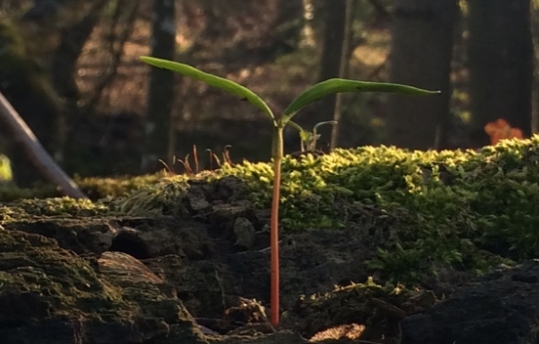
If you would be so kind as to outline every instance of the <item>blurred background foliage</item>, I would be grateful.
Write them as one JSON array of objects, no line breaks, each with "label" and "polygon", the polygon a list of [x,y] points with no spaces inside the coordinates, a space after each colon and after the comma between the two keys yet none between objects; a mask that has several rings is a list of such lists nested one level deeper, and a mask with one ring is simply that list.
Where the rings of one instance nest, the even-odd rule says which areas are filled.
[{"label": "blurred background foliage", "polygon": [[[208,148],[219,154],[230,144],[232,160],[269,160],[270,134],[265,117],[247,103],[193,80],[150,68],[139,61],[139,55],[172,58],[244,84],[263,97],[277,113],[298,94],[315,82],[338,76],[369,81],[391,81],[444,91],[441,96],[427,98],[408,98],[376,94],[348,95],[326,99],[311,106],[296,118],[308,129],[318,122],[338,117],[340,122],[333,139],[333,146],[346,147],[387,144],[412,149],[477,148],[490,143],[484,128],[487,123],[503,118],[513,127],[521,129],[526,138],[537,131],[539,104],[539,72],[537,60],[539,37],[539,0],[231,0],[1,0],[0,5],[0,90],[25,120],[45,147],[70,175],[95,176],[135,175],[160,169],[159,158],[167,163],[170,169],[182,171],[182,165],[174,162],[173,156],[184,158],[197,145],[201,165],[209,167]],[[38,174],[22,154],[13,137],[0,126],[0,152],[9,156],[17,185],[27,185],[39,179]],[[295,130],[288,130],[286,148],[288,152],[299,151],[299,138]],[[322,130],[320,149],[327,151],[333,138],[330,126]]]}]

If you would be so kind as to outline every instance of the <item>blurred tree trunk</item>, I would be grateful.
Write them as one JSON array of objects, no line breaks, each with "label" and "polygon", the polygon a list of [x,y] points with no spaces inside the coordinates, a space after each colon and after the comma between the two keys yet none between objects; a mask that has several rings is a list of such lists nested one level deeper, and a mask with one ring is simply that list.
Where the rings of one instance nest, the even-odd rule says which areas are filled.
[{"label": "blurred tree trunk", "polygon": [[66,6],[73,5],[77,6],[77,5],[85,2],[89,0],[35,0],[33,6],[23,15],[22,19],[25,21],[40,22],[38,23],[42,24],[46,22],[52,25],[56,21],[58,16],[63,10]]},{"label": "blurred tree trunk", "polygon": [[62,30],[75,25],[83,19],[90,8],[95,7],[95,1],[89,0],[40,0],[34,1],[34,5],[23,14],[20,19],[22,25],[18,25],[28,40],[26,44],[29,54],[34,54],[38,58],[43,60],[49,58],[61,38]]},{"label": "blurred tree trunk", "polygon": [[302,40],[302,44],[305,46],[315,46],[316,42],[315,31],[312,24],[312,20],[314,19],[314,7],[313,0],[302,0],[303,4],[303,17]]},{"label": "blurred tree trunk", "polygon": [[55,159],[59,162],[63,162],[64,150],[67,136],[68,124],[68,115],[74,115],[78,108],[77,103],[80,98],[78,86],[75,81],[76,73],[76,65],[85,44],[89,38],[99,20],[101,11],[109,0],[101,0],[95,4],[83,18],[72,26],[66,27],[61,30],[60,43],[53,53],[51,65],[51,74],[54,87],[59,96],[63,98],[65,107],[64,111],[59,112],[54,122],[55,139],[53,151]]},{"label": "blurred tree trunk", "polygon": [[79,91],[75,81],[76,69],[76,63],[81,54],[85,44],[99,20],[101,11],[109,0],[102,0],[94,4],[94,5],[82,19],[82,20],[68,27],[62,28],[61,33],[60,42],[53,55],[51,65],[53,82],[59,95],[70,100],[78,100],[79,96]]},{"label": "blurred tree trunk", "polygon": [[[38,63],[34,60],[34,56],[26,55],[26,46],[21,34],[20,30],[5,23],[0,23],[0,50],[4,53],[0,54],[0,90],[11,104],[20,114],[26,123],[36,135],[45,148],[50,152],[54,146],[55,138],[55,131],[51,129],[51,123],[62,109],[61,103],[57,94],[51,84],[47,75]],[[30,166],[28,159],[17,152],[20,148],[8,142],[9,157],[12,161],[15,179],[18,185],[27,186],[40,178]]]},{"label": "blurred tree trunk", "polygon": [[514,127],[521,128],[526,136],[531,134],[531,94],[533,75],[533,46],[530,25],[530,0],[468,0],[469,16],[469,24],[468,60],[470,76],[470,96],[473,128],[471,139],[474,148],[490,143],[483,129],[486,124],[499,118],[504,118]]},{"label": "blurred tree trunk", "polygon": [[[75,81],[75,66],[84,46],[99,18],[100,12],[110,0],[46,0],[44,1],[34,1],[33,7],[29,8],[22,16],[18,27],[25,40],[25,49],[28,55],[39,64],[49,66],[46,70],[47,78],[51,83],[54,92],[61,101],[57,110],[46,116],[42,113],[28,114],[6,90],[6,96],[21,113],[29,125],[57,162],[63,162],[66,143],[67,129],[67,116],[75,112],[78,99],[78,91]],[[32,116],[39,117],[35,121]],[[38,122],[43,122],[39,125],[34,125]]]},{"label": "blurred tree trunk", "polygon": [[[325,24],[324,26],[323,47],[320,65],[319,81],[323,81],[332,78],[338,77],[341,70],[342,57],[346,27],[346,18],[347,0],[333,0],[325,2],[324,20]],[[324,97],[317,105],[316,113],[305,121],[306,125],[306,129],[310,130],[316,123],[333,119],[334,111],[336,103],[336,95]],[[331,128],[327,126],[319,128],[319,133],[322,135],[321,142],[330,142]]]},{"label": "blurred tree trunk", "polygon": [[450,114],[449,109],[449,101],[451,96],[450,81],[454,24],[458,8],[456,0],[396,0],[394,14],[392,23],[391,68],[390,76],[391,82],[407,84],[432,90],[442,90],[442,95],[423,97],[410,97],[391,95],[390,100],[387,126],[388,130],[388,143],[404,148],[415,149],[444,148],[447,144],[447,128]]},{"label": "blurred tree trunk", "polygon": [[[204,28],[187,53],[183,53],[182,59],[196,65],[222,63],[228,73],[254,67],[275,61],[278,57],[292,53],[297,49],[301,40],[303,25],[303,0],[265,0],[249,2],[242,0],[200,0],[196,2],[203,9],[205,20]],[[249,21],[243,19],[256,17],[260,17],[259,28],[254,29],[248,25]],[[224,46],[222,42],[228,42]]]},{"label": "blurred tree trunk", "polygon": [[539,63],[538,59],[539,55],[539,2],[532,2],[531,7],[531,12],[530,16],[532,37],[533,41],[534,55],[533,63],[534,67],[533,87],[532,94],[532,133],[539,133]]},{"label": "blurred tree trunk", "polygon": [[[174,98],[174,72],[157,68],[151,68],[148,92],[146,116],[146,144],[142,164],[143,171],[154,172],[163,167],[158,162],[159,158],[170,165],[173,154],[171,136],[174,129],[171,123]],[[175,0],[153,0],[152,11],[152,25],[151,56],[159,58],[174,60],[175,55],[176,39]]]},{"label": "blurred tree trunk", "polygon": [[[352,30],[354,7],[354,0],[346,0],[344,31],[342,48],[340,59],[339,73],[338,77],[343,78],[347,78],[349,73],[349,66],[351,49]],[[339,130],[340,126],[339,122],[340,122],[344,108],[344,94],[339,92],[336,96],[333,112],[333,120],[338,123],[332,127],[330,147],[331,150],[337,147],[338,143]]]},{"label": "blurred tree trunk", "polygon": [[105,89],[111,85],[118,73],[119,67],[125,54],[125,45],[133,31],[139,10],[141,0],[117,0],[115,3],[116,9],[111,13],[110,24],[108,30],[107,38],[104,43],[107,49],[109,63],[103,69],[102,74],[95,86],[91,94],[85,100],[84,107],[81,112],[83,116],[94,112],[102,96]]}]

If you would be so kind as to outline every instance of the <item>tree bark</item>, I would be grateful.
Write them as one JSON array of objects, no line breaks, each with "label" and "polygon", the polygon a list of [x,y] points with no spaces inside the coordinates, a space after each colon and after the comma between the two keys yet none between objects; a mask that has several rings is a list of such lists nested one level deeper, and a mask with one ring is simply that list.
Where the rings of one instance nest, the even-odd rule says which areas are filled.
[{"label": "tree bark", "polygon": [[85,101],[85,105],[81,112],[83,116],[88,115],[93,113],[101,98],[104,91],[114,80],[118,73],[120,65],[125,54],[125,47],[126,43],[133,32],[140,4],[140,0],[124,0],[117,2],[115,11],[112,15],[112,22],[109,29],[109,37],[106,43],[110,61],[103,71],[92,92]]},{"label": "tree bark", "polygon": [[101,0],[95,4],[85,16],[77,24],[62,29],[61,34],[60,43],[53,53],[51,65],[51,74],[54,87],[59,96],[63,98],[64,102],[65,108],[56,115],[52,129],[55,133],[52,145],[52,150],[57,161],[63,162],[64,151],[68,133],[69,120],[68,116],[76,113],[78,109],[77,103],[80,98],[79,90],[75,80],[77,62],[83,50],[85,44],[99,20],[101,11],[109,0]]},{"label": "tree bark", "polygon": [[478,147],[489,143],[489,139],[483,129],[486,124],[499,118],[505,119],[514,127],[520,128],[527,137],[531,134],[531,94],[533,75],[533,44],[530,25],[530,0],[468,0],[469,16],[469,23],[468,59],[470,78],[470,96],[473,130],[471,134],[471,140],[473,147]]},{"label": "tree bark", "polygon": [[[172,130],[172,114],[174,98],[174,72],[151,67],[149,86],[148,90],[146,132],[147,138],[145,155],[143,156],[142,167],[146,172],[155,171],[163,167],[157,162],[161,159],[170,165],[173,154],[172,147],[170,146]],[[173,60],[175,56],[176,42],[175,0],[153,0],[152,15],[152,27],[151,56],[159,58]]]},{"label": "tree bark", "polygon": [[[351,45],[354,5],[353,0],[346,0],[344,30],[343,41],[340,60],[339,78],[347,78],[349,72],[350,52]],[[338,143],[339,130],[340,126],[339,122],[340,122],[344,108],[344,93],[340,93],[336,95],[335,104],[333,111],[333,120],[337,122],[332,129],[331,134],[330,151],[337,147]]]},{"label": "tree bark", "polygon": [[[341,66],[345,33],[346,11],[346,4],[347,0],[333,0],[328,1],[324,4],[325,8],[323,47],[320,65],[319,81],[323,81],[332,78],[338,77],[341,70]],[[305,120],[308,130],[313,127],[316,123],[333,119],[336,101],[336,95],[331,95],[321,99],[313,116]],[[330,142],[331,128],[324,126],[319,129],[319,132],[322,136],[321,142]]]},{"label": "tree bark", "polygon": [[389,104],[388,120],[387,124],[388,134],[387,143],[401,147],[412,149],[445,148],[446,142],[446,136],[449,113],[449,101],[451,96],[450,81],[454,23],[457,12],[457,0],[396,0],[392,25],[391,62],[390,82],[401,83],[432,90],[440,90],[443,94],[429,97],[421,97],[391,96]]},{"label": "tree bark", "polygon": [[[261,65],[275,61],[278,57],[289,54],[295,51],[300,44],[303,25],[302,17],[303,13],[303,0],[265,0],[249,2],[242,0],[229,0],[225,2],[221,0],[200,0],[196,3],[203,9],[206,24],[203,30],[187,53],[182,53],[182,60],[192,59],[194,64],[199,65],[218,62],[226,67],[226,72],[232,72]],[[243,17],[249,18],[260,16],[259,28],[254,29],[249,26]]]},{"label": "tree bark", "polygon": [[[50,124],[55,122],[58,114],[62,109],[62,104],[47,75],[38,63],[34,60],[35,56],[27,54],[27,47],[19,35],[21,31],[2,22],[0,26],[0,33],[4,38],[0,44],[0,81],[0,90],[9,102],[18,110],[25,122],[37,136],[44,147],[54,153],[55,132],[54,127]],[[11,160],[14,168],[17,172],[16,180],[19,185],[26,186],[36,181],[36,174],[31,169],[28,160],[23,157],[19,158],[12,144],[8,144]],[[4,128],[0,127],[0,131]]]},{"label": "tree bark", "polygon": [[61,34],[60,43],[54,52],[51,65],[53,81],[55,88],[60,96],[76,101],[79,97],[79,91],[75,81],[76,67],[76,63],[82,52],[84,46],[91,34],[99,19],[101,11],[108,0],[101,0],[95,4],[83,18],[77,23],[71,26],[61,29]]},{"label": "tree bark", "polygon": [[[536,133],[539,132],[539,66],[538,55],[539,54],[535,53],[533,61],[534,71],[532,86],[532,133]],[[530,7],[530,22],[533,46],[535,52],[539,50],[539,3],[533,3]]]}]

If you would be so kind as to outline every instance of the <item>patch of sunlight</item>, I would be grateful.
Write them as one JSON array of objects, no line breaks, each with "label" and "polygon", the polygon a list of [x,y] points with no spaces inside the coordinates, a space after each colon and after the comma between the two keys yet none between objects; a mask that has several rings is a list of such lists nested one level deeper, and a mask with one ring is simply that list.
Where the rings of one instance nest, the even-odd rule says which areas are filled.
[{"label": "patch of sunlight", "polygon": [[353,57],[363,64],[370,67],[376,67],[382,64],[386,61],[388,54],[389,48],[375,48],[368,46],[360,46],[355,49],[353,53]]},{"label": "patch of sunlight", "polygon": [[380,30],[371,33],[363,38],[367,41],[353,50],[353,57],[366,66],[376,67],[384,63],[387,59],[390,49],[390,32],[387,30]]},{"label": "patch of sunlight", "polygon": [[[464,0],[459,0],[458,4],[460,8],[462,14],[465,16],[468,14],[468,5],[466,1]],[[537,2],[537,0],[532,0],[533,2]]]},{"label": "patch of sunlight", "polygon": [[372,127],[378,127],[380,128],[385,126],[386,125],[385,121],[381,118],[377,117],[373,117],[370,121],[371,128]]},{"label": "patch of sunlight", "polygon": [[452,99],[455,100],[465,103],[467,103],[469,100],[468,94],[467,92],[463,92],[455,89],[452,95]]},{"label": "patch of sunlight", "polygon": [[471,112],[469,111],[456,111],[455,114],[456,117],[460,119],[463,123],[470,123],[471,121]]}]

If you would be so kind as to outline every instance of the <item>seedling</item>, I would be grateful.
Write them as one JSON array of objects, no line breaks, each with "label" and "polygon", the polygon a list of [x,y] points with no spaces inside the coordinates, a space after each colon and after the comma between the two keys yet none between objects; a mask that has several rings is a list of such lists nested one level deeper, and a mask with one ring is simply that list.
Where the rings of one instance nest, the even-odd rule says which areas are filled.
[{"label": "seedling", "polygon": [[230,148],[232,148],[232,146],[230,145],[226,145],[224,148],[223,154],[223,158],[225,162],[231,166],[235,166],[234,165],[230,157]]},{"label": "seedling", "polygon": [[274,174],[270,228],[271,264],[271,283],[270,287],[271,293],[271,322],[275,327],[279,321],[279,239],[278,235],[281,171],[281,167],[283,156],[283,132],[285,127],[290,124],[293,117],[304,107],[328,95],[345,92],[380,92],[410,95],[429,95],[440,93],[439,91],[429,91],[405,85],[389,83],[378,83],[334,78],[318,83],[305,91],[292,101],[280,116],[275,116],[267,104],[257,95],[246,87],[227,79],[204,72],[189,65],[151,57],[144,56],[140,59],[149,65],[173,71],[183,75],[202,81],[211,86],[220,88],[248,101],[261,110],[269,119],[273,128],[272,148],[273,168]]},{"label": "seedling", "polygon": [[199,172],[199,168],[198,155],[196,145],[193,145],[193,157],[195,164],[195,169],[197,175]]},{"label": "seedling", "polygon": [[300,145],[301,152],[312,152],[316,151],[316,143],[320,136],[317,132],[318,127],[325,125],[336,125],[338,121],[331,120],[333,121],[327,121],[318,123],[313,127],[313,131],[311,132],[305,130],[295,122],[291,121],[289,123],[292,127],[296,128],[299,132],[301,143],[301,147]]},{"label": "seedling", "polygon": [[206,151],[207,152],[209,153],[209,165],[210,171],[213,170],[213,158],[214,154],[212,150],[209,148],[207,148]]},{"label": "seedling", "polygon": [[187,154],[184,159],[184,160],[174,158],[174,164],[176,161],[179,162],[184,167],[185,173],[191,176],[198,174],[200,172],[199,170],[198,155],[196,145],[193,145],[192,154],[195,165],[195,170],[192,169],[190,164],[189,159],[191,155]]},{"label": "seedling", "polygon": [[[164,160],[160,159],[157,161],[162,164],[164,168],[163,169],[164,174],[168,176],[170,175],[171,176],[175,174],[174,170],[171,168],[170,167]],[[173,161],[174,163],[176,159],[175,156]]]}]

